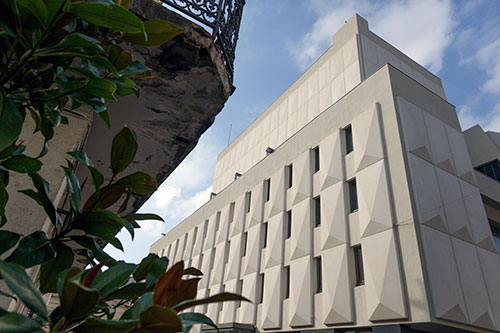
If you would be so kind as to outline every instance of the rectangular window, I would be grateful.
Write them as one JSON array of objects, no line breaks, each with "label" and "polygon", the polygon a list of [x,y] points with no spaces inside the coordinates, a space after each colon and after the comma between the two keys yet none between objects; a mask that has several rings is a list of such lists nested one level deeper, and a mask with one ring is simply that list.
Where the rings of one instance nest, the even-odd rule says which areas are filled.
[{"label": "rectangular window", "polygon": [[285,173],[285,175],[287,182],[286,181],[287,188],[291,188],[293,184],[293,167],[291,163],[290,165],[286,166]]},{"label": "rectangular window", "polygon": [[270,189],[271,181],[270,179],[266,179],[264,182],[264,202],[266,202],[270,200]]},{"label": "rectangular window", "polygon": [[490,226],[492,234],[497,250],[497,251],[500,255],[500,227],[494,222],[490,220]]},{"label": "rectangular window", "polygon": [[168,248],[167,254],[167,258],[170,258],[171,248],[172,250],[172,244],[170,244]]},{"label": "rectangular window", "polygon": [[350,125],[344,129],[345,137],[345,144],[346,154],[348,154],[353,151],[354,148],[353,145],[352,128]]},{"label": "rectangular window", "polygon": [[227,264],[229,260],[229,253],[230,249],[231,241],[228,241],[225,248],[224,257],[224,263]]},{"label": "rectangular window", "polygon": [[219,229],[220,225],[221,212],[219,210],[216,215],[216,220],[215,231],[216,233]]},{"label": "rectangular window", "polygon": [[496,180],[496,181],[500,182],[500,162],[496,159],[492,161],[475,168],[475,169],[489,177]]},{"label": "rectangular window", "polygon": [[353,246],[354,254],[355,275],[356,279],[356,286],[364,285],[364,275],[363,262],[361,246],[355,246],[354,248]]},{"label": "rectangular window", "polygon": [[316,293],[321,293],[322,291],[322,262],[321,257],[317,257],[319,258],[315,258],[316,272]]},{"label": "rectangular window", "polygon": [[314,209],[315,213],[314,218],[315,219],[314,222],[315,227],[318,227],[321,223],[321,207],[320,198],[318,195],[318,197],[314,199]]},{"label": "rectangular window", "polygon": [[200,254],[200,256],[198,268],[201,269],[202,267],[204,255],[202,254],[204,253]]},{"label": "rectangular window", "polygon": [[231,202],[230,206],[229,215],[229,223],[232,223],[234,219],[235,209],[235,202]]},{"label": "rectangular window", "polygon": [[285,223],[286,228],[285,232],[286,236],[287,239],[291,237],[292,219],[292,214],[291,210],[289,211],[287,211],[285,215],[286,225]]},{"label": "rectangular window", "polygon": [[184,257],[186,247],[187,243],[187,239],[188,235],[187,232],[184,236],[183,247],[182,245],[181,259],[185,258]]},{"label": "rectangular window", "polygon": [[163,257],[165,252],[165,249],[162,249],[161,254],[159,257]]},{"label": "rectangular window", "polygon": [[247,239],[248,233],[246,232],[244,232],[242,238],[243,238],[242,240],[243,252],[243,256],[246,256],[247,246]]},{"label": "rectangular window", "polygon": [[261,274],[259,275],[260,279],[260,292],[259,303],[263,303],[264,293],[264,274]]},{"label": "rectangular window", "polygon": [[[239,280],[238,282],[238,286],[237,291],[238,289],[238,294],[241,295],[243,294],[243,280]],[[241,301],[238,301],[238,306],[236,307],[240,308],[241,306]]]},{"label": "rectangular window", "polygon": [[314,173],[318,172],[320,169],[320,162],[319,147],[317,147],[313,149],[313,167]]},{"label": "rectangular window", "polygon": [[250,212],[251,204],[251,192],[246,192],[246,211],[247,213]]},{"label": "rectangular window", "polygon": [[357,210],[358,210],[358,203],[357,188],[356,181],[357,180],[353,179],[348,182],[349,198],[350,211],[351,213]]},{"label": "rectangular window", "polygon": [[208,227],[209,220],[205,220],[204,227],[204,231],[203,238],[206,238],[207,237]]},{"label": "rectangular window", "polygon": [[195,244],[197,240],[198,227],[195,227],[194,230],[193,240],[193,244]]},{"label": "rectangular window", "polygon": [[284,269],[284,277],[285,281],[284,282],[285,290],[284,295],[284,299],[288,299],[290,295],[290,266],[285,266]]},{"label": "rectangular window", "polygon": [[266,248],[267,247],[267,243],[268,227],[268,223],[266,222],[262,224],[262,235],[263,243],[262,248]]}]

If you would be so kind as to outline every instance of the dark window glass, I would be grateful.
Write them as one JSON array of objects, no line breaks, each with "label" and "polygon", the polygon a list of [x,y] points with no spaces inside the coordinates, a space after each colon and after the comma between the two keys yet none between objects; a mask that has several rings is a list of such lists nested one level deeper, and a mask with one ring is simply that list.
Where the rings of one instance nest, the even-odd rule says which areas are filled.
[{"label": "dark window glass", "polygon": [[284,298],[287,299],[289,298],[290,294],[290,266],[286,266],[284,267],[285,273],[285,291]]},{"label": "dark window glass", "polygon": [[495,222],[490,222],[490,226],[495,244],[497,249],[497,251],[500,255],[500,227],[495,224],[492,224]]},{"label": "dark window glass", "polygon": [[264,292],[264,274],[260,274],[260,294],[259,303],[261,303],[263,302]]},{"label": "dark window glass", "polygon": [[321,293],[322,291],[322,262],[321,257],[319,257],[315,259],[316,265],[316,293]]},{"label": "dark window glass", "polygon": [[243,241],[242,239],[243,247],[243,256],[246,256],[247,246],[247,237],[248,235],[246,231],[244,234],[243,232]]},{"label": "dark window glass", "polygon": [[314,173],[318,172],[320,169],[320,162],[319,147],[317,147],[313,149],[313,153],[314,169]]},{"label": "dark window glass", "polygon": [[229,253],[230,249],[231,241],[228,241],[226,245],[224,256],[224,262],[227,263],[228,263],[229,259]]},{"label": "dark window glass", "polygon": [[267,223],[263,223],[262,228],[263,246],[261,247],[265,248],[267,247],[267,243],[268,229],[268,223],[266,222]]},{"label": "dark window glass", "polygon": [[285,218],[286,220],[286,238],[290,238],[291,237],[292,219],[292,212],[287,210]]},{"label": "dark window glass", "polygon": [[195,244],[197,240],[198,227],[195,227],[194,231],[193,240],[193,244]]},{"label": "dark window glass", "polygon": [[315,220],[315,227],[319,226],[321,223],[321,208],[320,197],[318,197],[314,199]]},{"label": "dark window glass", "polygon": [[221,212],[219,212],[221,211],[217,212],[216,219],[215,232],[217,232],[218,231],[220,226],[220,222]]},{"label": "dark window glass", "polygon": [[266,202],[270,200],[270,189],[271,181],[270,179],[266,179],[264,183],[264,194],[265,196],[264,201]]},{"label": "dark window glass", "polygon": [[349,126],[344,129],[345,136],[346,150],[346,154],[347,154],[353,151],[353,141],[352,132],[352,128],[353,127]]},{"label": "dark window glass", "polygon": [[229,223],[233,222],[234,218],[235,210],[235,202],[231,202],[230,206],[229,217]]},{"label": "dark window glass", "polygon": [[363,262],[361,246],[357,246],[353,248],[354,252],[354,260],[355,270],[356,282],[356,286],[363,285],[364,283],[364,275]]},{"label": "dark window glass", "polygon": [[250,212],[251,204],[251,192],[247,192],[246,195],[246,211],[247,213]]},{"label": "dark window glass", "polygon": [[204,226],[204,232],[203,237],[206,238],[207,236],[208,226],[209,220],[206,220]]},{"label": "dark window glass", "polygon": [[350,212],[353,212],[357,210],[358,208],[358,200],[357,191],[356,180],[354,179],[348,182],[349,190],[349,196]]},{"label": "dark window glass", "polygon": [[293,168],[292,164],[291,164],[287,166],[286,171],[286,175],[285,175],[287,179],[287,188],[291,188],[293,184]]},{"label": "dark window glass", "polygon": [[475,169],[491,178],[495,179],[496,181],[500,182],[500,162],[497,160],[495,160],[483,165],[476,168]]}]

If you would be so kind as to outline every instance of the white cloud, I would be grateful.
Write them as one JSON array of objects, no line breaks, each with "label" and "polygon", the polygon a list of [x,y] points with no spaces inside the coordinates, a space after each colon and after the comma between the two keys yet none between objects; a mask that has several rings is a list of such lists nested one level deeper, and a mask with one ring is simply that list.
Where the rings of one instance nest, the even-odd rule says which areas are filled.
[{"label": "white cloud", "polygon": [[313,29],[297,42],[287,44],[290,51],[301,68],[305,68],[318,58],[331,44],[331,37],[355,12],[359,13],[369,21],[370,29],[422,65],[427,67],[434,72],[438,72],[442,67],[442,61],[445,49],[451,42],[453,25],[451,4],[449,0],[427,0],[389,1],[375,4],[371,1],[366,0],[342,1],[334,2],[320,0],[311,2],[311,9],[317,14],[318,18],[314,24]]},{"label": "white cloud", "polygon": [[466,105],[460,106],[458,109],[458,115],[462,129],[465,130],[469,128],[479,124],[485,131],[489,131],[500,132],[500,102],[493,107],[491,112],[481,115],[476,112],[474,112],[472,108]]}]

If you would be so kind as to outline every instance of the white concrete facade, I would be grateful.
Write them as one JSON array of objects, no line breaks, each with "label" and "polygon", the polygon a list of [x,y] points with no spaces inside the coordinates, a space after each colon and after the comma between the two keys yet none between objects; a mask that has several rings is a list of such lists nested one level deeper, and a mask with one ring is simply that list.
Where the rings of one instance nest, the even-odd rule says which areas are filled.
[{"label": "white concrete facade", "polygon": [[[225,290],[240,293],[255,302],[218,304],[197,308],[219,323],[235,322],[255,325],[259,331],[280,331],[377,327],[392,324],[404,324],[412,329],[431,332],[448,327],[453,330],[494,331],[500,329],[500,262],[488,221],[500,215],[500,205],[487,215],[481,196],[484,192],[468,152],[475,141],[464,138],[453,106],[447,102],[439,79],[371,32],[366,21],[355,14],[333,37],[333,45],[281,96],[219,156],[214,181],[216,196],[152,246],[151,252],[167,256],[173,264],[181,259],[205,272],[199,287],[198,298]],[[266,156],[266,147],[272,147],[276,151]],[[236,171],[243,175],[234,180]]]}]

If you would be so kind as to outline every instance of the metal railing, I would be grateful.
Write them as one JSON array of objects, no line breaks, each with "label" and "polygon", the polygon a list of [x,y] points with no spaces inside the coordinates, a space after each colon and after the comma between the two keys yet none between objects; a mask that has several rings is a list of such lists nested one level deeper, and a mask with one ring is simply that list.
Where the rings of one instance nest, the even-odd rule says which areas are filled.
[{"label": "metal railing", "polygon": [[164,4],[173,8],[187,15],[202,24],[212,29],[212,34],[214,38],[216,47],[223,54],[225,63],[229,72],[231,80],[233,79],[235,52],[243,9],[246,0],[161,0]]}]

